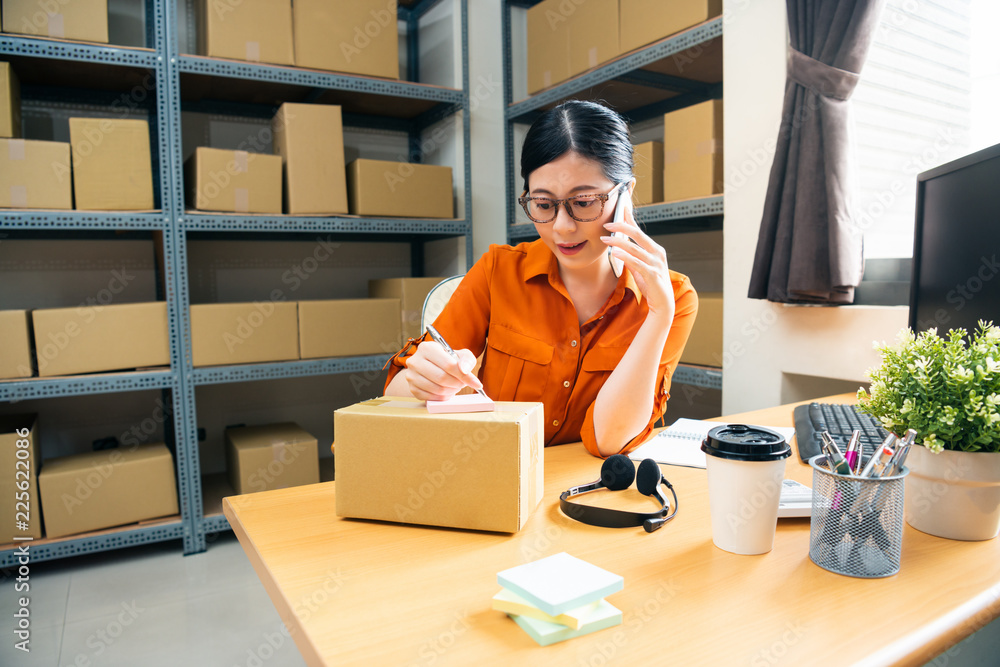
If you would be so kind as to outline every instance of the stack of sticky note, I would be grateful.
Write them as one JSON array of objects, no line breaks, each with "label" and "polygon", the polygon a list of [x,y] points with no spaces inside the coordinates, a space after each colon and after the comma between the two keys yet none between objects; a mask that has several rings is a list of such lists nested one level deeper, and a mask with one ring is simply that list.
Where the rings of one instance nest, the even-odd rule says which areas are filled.
[{"label": "stack of sticky note", "polygon": [[503,588],[493,599],[493,609],[506,613],[539,644],[544,646],[621,624],[622,612],[602,598],[623,589],[623,577],[564,553],[560,553],[503,571],[497,574],[498,582]]}]

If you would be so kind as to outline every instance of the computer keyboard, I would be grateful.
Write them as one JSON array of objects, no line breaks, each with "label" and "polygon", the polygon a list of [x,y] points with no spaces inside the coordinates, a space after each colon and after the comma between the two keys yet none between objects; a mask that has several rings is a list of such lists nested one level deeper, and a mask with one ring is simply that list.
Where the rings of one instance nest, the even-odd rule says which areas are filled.
[{"label": "computer keyboard", "polygon": [[860,430],[863,449],[863,457],[869,457],[888,434],[875,417],[856,410],[854,405],[844,404],[828,404],[816,402],[795,407],[793,413],[796,437],[799,455],[803,462],[807,462],[812,457],[821,453],[820,431],[827,430],[841,450],[845,451],[853,430]]}]

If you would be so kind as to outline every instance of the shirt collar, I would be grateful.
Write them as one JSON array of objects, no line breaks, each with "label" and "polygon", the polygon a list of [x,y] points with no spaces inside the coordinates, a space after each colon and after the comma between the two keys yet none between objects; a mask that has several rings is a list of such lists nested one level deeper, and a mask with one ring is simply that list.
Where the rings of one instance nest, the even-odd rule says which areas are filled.
[{"label": "shirt collar", "polygon": [[[525,282],[539,275],[554,276],[557,281],[561,283],[558,277],[558,261],[542,240],[540,239],[529,243],[523,270],[523,278]],[[615,291],[627,289],[633,293],[637,303],[641,303],[642,295],[630,271],[626,268],[619,280]]]}]

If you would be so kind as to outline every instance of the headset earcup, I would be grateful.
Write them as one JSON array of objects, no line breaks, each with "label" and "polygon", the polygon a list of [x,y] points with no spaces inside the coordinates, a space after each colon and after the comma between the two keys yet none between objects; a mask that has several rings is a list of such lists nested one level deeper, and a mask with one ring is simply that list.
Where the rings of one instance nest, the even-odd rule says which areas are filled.
[{"label": "headset earcup", "polygon": [[604,487],[611,490],[623,490],[629,487],[635,478],[636,473],[634,464],[626,455],[616,454],[606,459],[602,465],[601,472],[601,481]]},{"label": "headset earcup", "polygon": [[636,486],[638,491],[644,495],[650,496],[654,495],[663,475],[658,465],[654,459],[645,459],[640,463],[636,477]]}]

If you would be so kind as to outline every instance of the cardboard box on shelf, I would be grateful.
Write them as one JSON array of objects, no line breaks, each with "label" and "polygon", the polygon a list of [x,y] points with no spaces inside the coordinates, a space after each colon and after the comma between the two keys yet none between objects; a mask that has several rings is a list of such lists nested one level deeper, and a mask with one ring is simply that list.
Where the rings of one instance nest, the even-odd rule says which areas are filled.
[{"label": "cardboard box on shelf", "polygon": [[0,137],[14,138],[21,137],[21,104],[19,79],[9,62],[0,62]]},{"label": "cardboard box on shelf", "polygon": [[281,156],[202,147],[198,147],[185,164],[185,179],[188,204],[197,210],[242,213],[271,213],[280,214],[282,210],[282,160]]},{"label": "cardboard box on shelf", "polygon": [[192,361],[194,366],[207,366],[299,360],[297,309],[297,302],[281,302],[265,301],[246,303],[203,304],[190,306],[192,346]]},{"label": "cardboard box on shelf", "polygon": [[[337,483],[336,508],[337,516],[512,533],[521,529],[541,500],[544,490],[543,464],[544,434],[542,403],[497,403],[495,412],[443,414],[429,414],[420,401],[392,397],[365,401],[335,411]],[[372,484],[373,474],[378,476],[379,483]]]},{"label": "cardboard box on shelf", "polygon": [[140,445],[130,448],[103,450],[46,460],[38,477],[46,538],[54,538],[179,514],[173,458],[164,443]]},{"label": "cardboard box on shelf", "polygon": [[723,100],[711,100],[664,114],[663,198],[666,202],[708,196],[723,193]]},{"label": "cardboard box on shelf", "polygon": [[421,315],[425,298],[432,288],[445,279],[444,277],[419,277],[417,278],[400,278],[369,280],[368,287],[368,293],[370,298],[388,298],[399,299],[400,303],[401,337],[399,341],[400,347],[408,338],[418,338],[423,332],[421,328]]},{"label": "cardboard box on shelf", "polygon": [[198,50],[200,54],[214,57],[282,65],[295,65],[294,55],[291,0],[241,0],[237,2],[214,2],[210,0],[198,0],[197,17]]},{"label": "cardboard box on shelf", "polygon": [[327,0],[295,0],[293,4],[295,60],[297,66],[348,73],[399,79],[398,33],[396,3],[383,0],[353,0],[349,2],[331,2]]},{"label": "cardboard box on shelf", "polygon": [[300,357],[304,359],[382,354],[387,356],[396,352],[399,348],[400,334],[399,299],[346,299],[333,300],[300,301],[298,309],[299,343]]},{"label": "cardboard box on shelf", "polygon": [[42,377],[165,366],[170,364],[167,306],[165,302],[143,303],[33,310],[32,317],[38,373]]},{"label": "cardboard box on shelf", "polygon": [[292,215],[321,215],[346,214],[348,210],[341,107],[334,105],[283,103],[272,121],[275,153],[280,156],[284,167],[284,186],[285,212]]},{"label": "cardboard box on shelf", "polygon": [[[0,379],[11,379],[29,377],[33,376],[33,369],[31,351],[29,319],[28,310],[6,310],[0,312],[0,373]],[[3,533],[0,533],[0,539],[3,539]]]},{"label": "cardboard box on shelf", "polygon": [[[36,416],[32,414],[14,414],[0,416],[0,458],[3,462],[0,468],[3,472],[0,484],[0,543],[11,543],[13,537],[30,537],[36,539],[42,538],[42,517],[37,480],[42,461],[40,454]],[[18,498],[26,498],[23,505],[19,506]],[[17,494],[27,493],[26,497]]]},{"label": "cardboard box on shelf", "polygon": [[544,0],[527,10],[527,93],[531,95],[561,82],[570,77],[569,52],[569,23],[563,15],[559,7],[563,0]]},{"label": "cardboard box on shelf", "polygon": [[58,209],[68,210],[73,208],[70,143],[0,138],[0,208]]},{"label": "cardboard box on shelf", "polygon": [[454,217],[454,205],[451,167],[365,159],[357,159],[347,165],[347,178],[350,212],[357,215],[407,217],[450,218]]},{"label": "cardboard box on shelf", "polygon": [[318,439],[295,423],[287,422],[265,425],[234,427],[225,429],[227,469],[230,484],[237,494],[242,494],[316,483],[320,482]]},{"label": "cardboard box on shelf", "polygon": [[148,210],[154,207],[149,127],[146,120],[99,118],[69,118],[72,159],[73,183],[76,208],[82,210]]},{"label": "cardboard box on shelf", "polygon": [[633,200],[638,207],[664,201],[663,196],[663,143],[658,141],[649,141],[634,146],[635,175],[637,180],[633,195]]},{"label": "cardboard box on shelf", "polygon": [[722,0],[620,0],[620,35],[621,49],[623,53],[631,51],[720,15],[722,11]]},{"label": "cardboard box on shelf", "polygon": [[37,0],[2,0],[2,20],[4,32],[79,41],[109,43],[107,0],[58,0],[54,2],[41,2]]},{"label": "cardboard box on shelf", "polygon": [[723,295],[719,292],[706,292],[699,295],[699,306],[698,313],[689,338],[681,357],[680,361],[684,363],[717,367],[721,367],[723,352]]},{"label": "cardboard box on shelf", "polygon": [[[569,76],[573,77],[616,57],[621,53],[619,45],[619,15],[618,0],[588,0],[585,2],[568,4],[572,11],[565,11],[568,23],[569,55]],[[568,3],[562,2],[561,7],[566,7]]]}]

